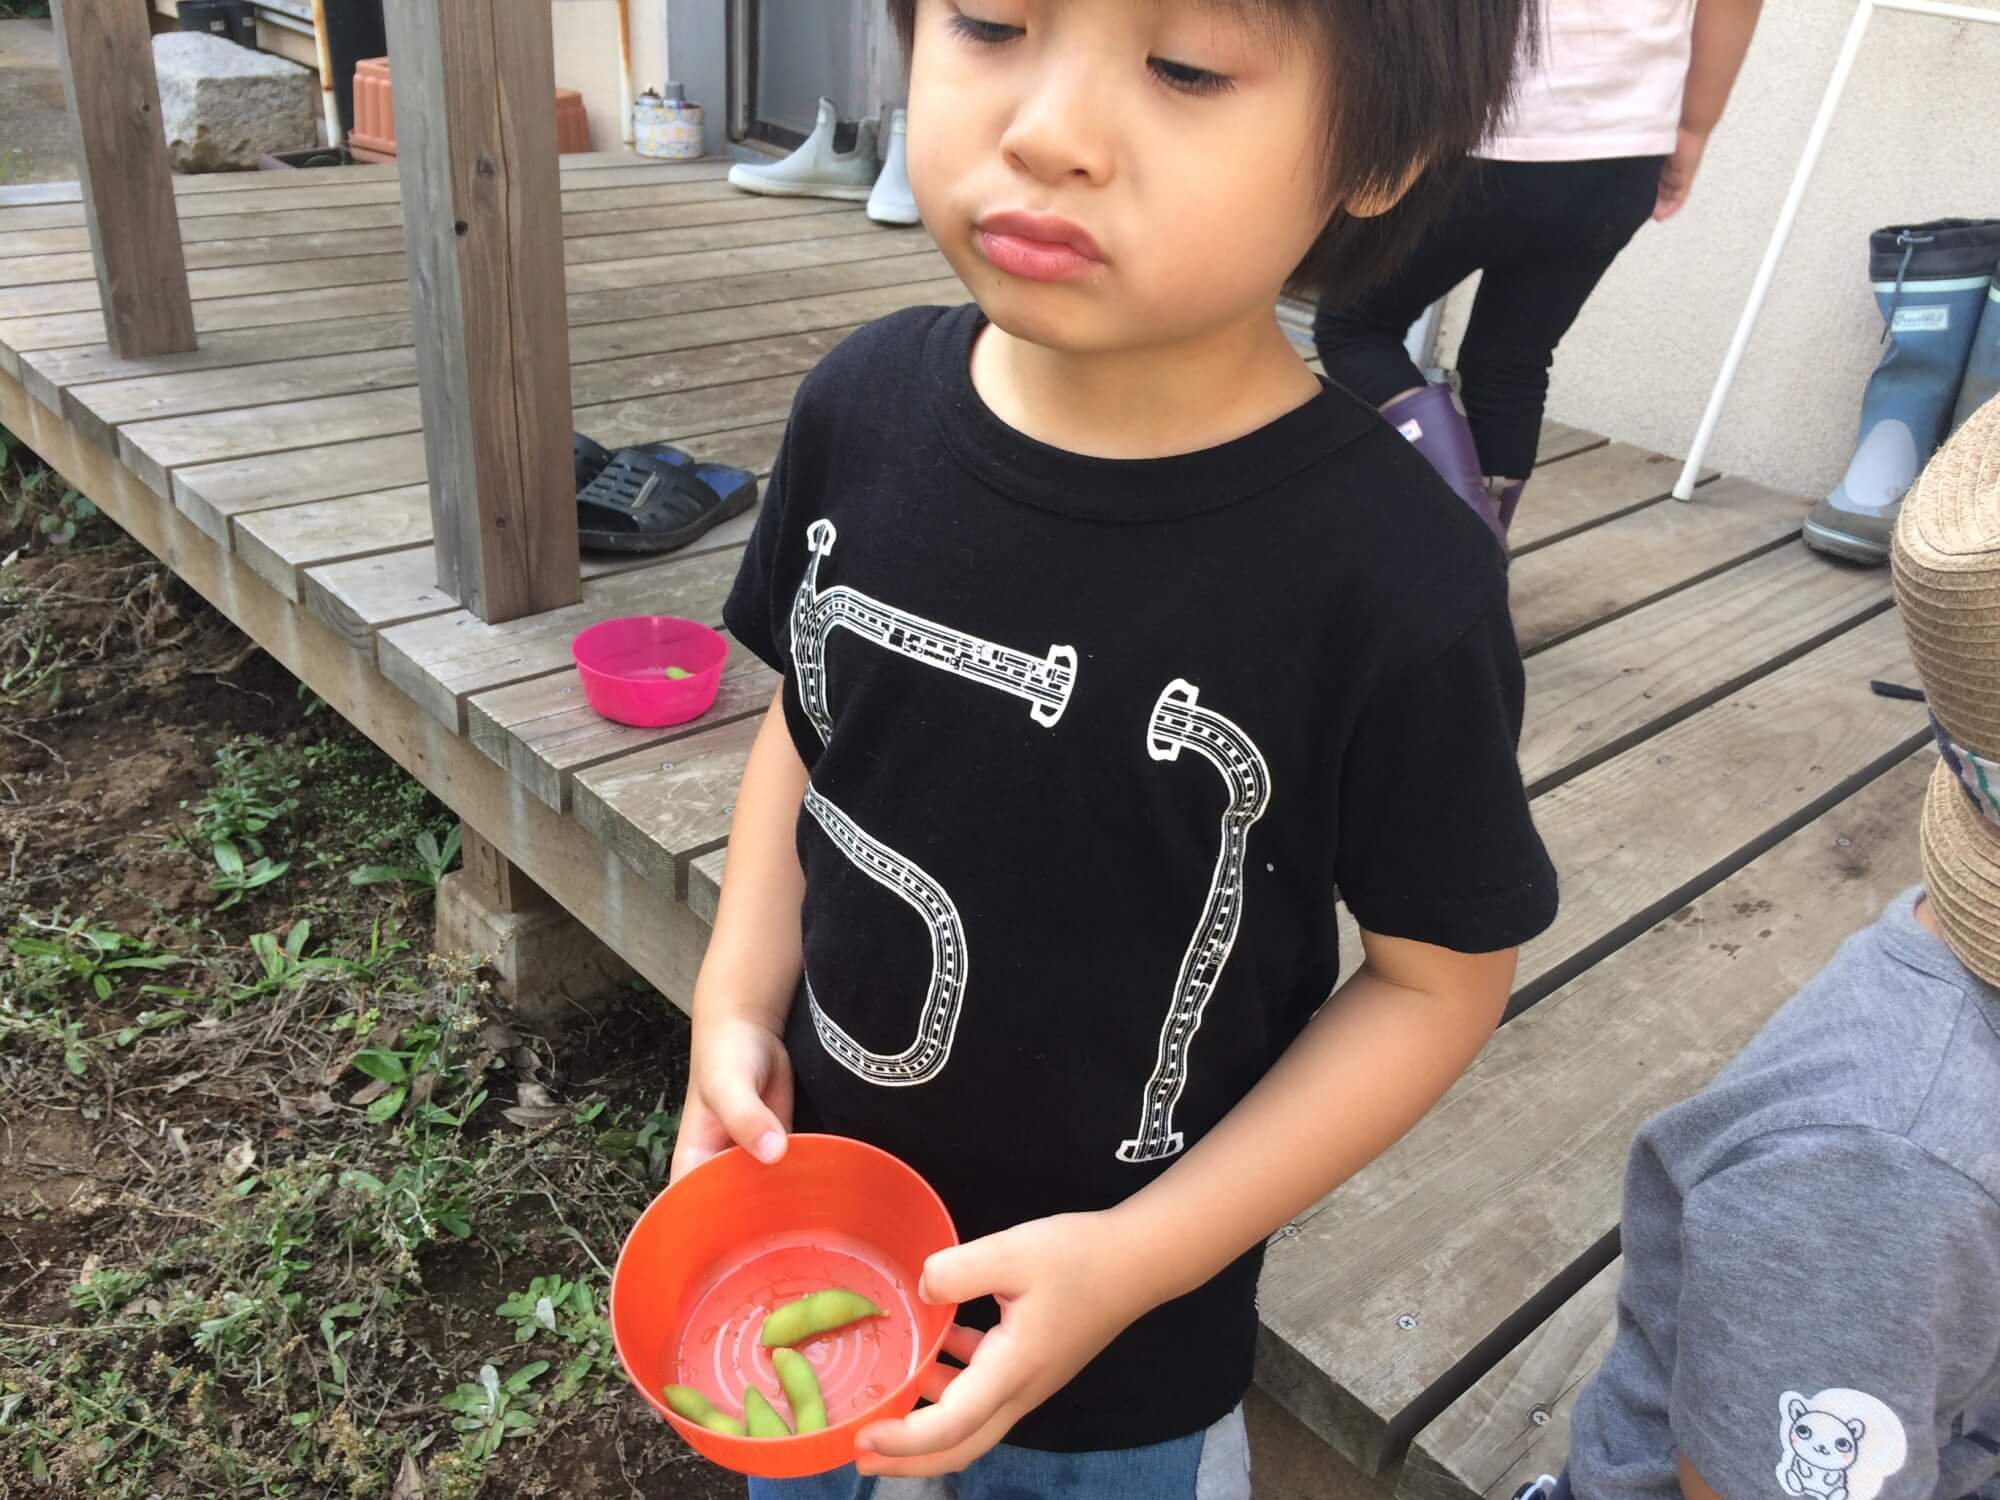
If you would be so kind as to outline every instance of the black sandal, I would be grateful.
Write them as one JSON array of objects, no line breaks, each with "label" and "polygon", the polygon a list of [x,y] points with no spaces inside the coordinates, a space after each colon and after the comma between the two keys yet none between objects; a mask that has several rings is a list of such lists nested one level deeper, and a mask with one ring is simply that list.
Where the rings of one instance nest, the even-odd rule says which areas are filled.
[{"label": "black sandal", "polygon": [[578,495],[579,543],[584,550],[629,553],[666,552],[687,546],[718,524],[749,510],[757,498],[757,480],[748,470],[691,461],[685,453],[660,445],[620,450]]}]

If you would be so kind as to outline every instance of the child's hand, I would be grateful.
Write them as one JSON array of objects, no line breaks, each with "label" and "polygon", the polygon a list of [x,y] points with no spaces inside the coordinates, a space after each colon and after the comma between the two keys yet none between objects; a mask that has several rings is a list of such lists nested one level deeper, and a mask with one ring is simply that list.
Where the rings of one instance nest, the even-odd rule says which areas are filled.
[{"label": "child's hand", "polygon": [[1677,213],[1687,200],[1704,154],[1708,138],[1706,134],[1682,128],[1678,131],[1676,149],[1661,167],[1653,219],[1662,222]]},{"label": "child's hand", "polygon": [[934,1255],[926,1264],[920,1292],[928,1302],[964,1302],[992,1294],[1001,1305],[1001,1324],[983,1337],[955,1328],[946,1348],[969,1363],[963,1372],[930,1382],[924,1393],[937,1403],[896,1421],[874,1424],[859,1434],[857,1462],[862,1474],[930,1476],[957,1473],[1004,1439],[1015,1423],[1059,1390],[1151,1304],[1133,1267],[1131,1245],[1116,1240],[1104,1214],[1071,1214],[1036,1220]]},{"label": "child's hand", "polygon": [[730,1018],[715,1021],[695,1033],[687,1095],[670,1172],[670,1182],[735,1143],[768,1164],[783,1156],[792,1116],[792,1072],[781,1036],[753,1021]]}]

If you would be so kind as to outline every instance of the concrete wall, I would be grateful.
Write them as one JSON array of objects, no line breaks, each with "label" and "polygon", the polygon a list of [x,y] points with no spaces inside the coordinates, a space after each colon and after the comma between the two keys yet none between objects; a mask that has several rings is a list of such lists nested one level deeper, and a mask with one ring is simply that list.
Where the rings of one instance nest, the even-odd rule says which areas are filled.
[{"label": "concrete wall", "polygon": [[[623,133],[619,110],[619,67],[615,0],[554,0],[552,8],[557,86],[581,91],[591,126],[593,146],[601,151],[619,147]],[[665,0],[629,0],[634,94],[667,81]]]},{"label": "concrete wall", "polygon": [[[1884,12],[1874,19],[1708,459],[1711,465],[1807,496],[1819,496],[1837,482],[1852,451],[1863,385],[1880,352],[1880,328],[1866,271],[1866,236],[1873,227],[1946,216],[2000,216],[2000,179],[1992,153],[2000,128],[2000,27]],[[1557,354],[1549,415],[1673,455],[1686,453],[1853,11],[1849,0],[1770,0],[1726,117],[1713,140],[1691,200],[1674,220],[1645,227],[1608,275]],[[1441,349],[1448,364],[1470,305],[1469,285],[1451,299]]]}]

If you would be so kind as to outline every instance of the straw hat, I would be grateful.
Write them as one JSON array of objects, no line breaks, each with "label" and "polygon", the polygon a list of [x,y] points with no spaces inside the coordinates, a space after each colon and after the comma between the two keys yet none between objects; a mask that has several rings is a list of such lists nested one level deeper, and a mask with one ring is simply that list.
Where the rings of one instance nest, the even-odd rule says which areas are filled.
[{"label": "straw hat", "polygon": [[1903,503],[1892,550],[1895,588],[1912,654],[1923,683],[1943,757],[1929,787],[1921,825],[1922,864],[1931,906],[1950,946],[1968,969],[2000,988],[2000,398],[1975,412],[1929,464]]}]

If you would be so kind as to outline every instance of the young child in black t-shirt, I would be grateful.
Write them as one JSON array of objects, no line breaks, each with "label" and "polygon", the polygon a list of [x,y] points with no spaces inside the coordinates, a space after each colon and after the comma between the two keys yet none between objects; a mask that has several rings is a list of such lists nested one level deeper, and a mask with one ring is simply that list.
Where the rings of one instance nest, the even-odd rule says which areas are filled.
[{"label": "young child in black t-shirt", "polygon": [[[694,1000],[694,1055],[675,1173],[734,1143],[774,1161],[793,1127],[855,1135],[897,1153],[939,1189],[965,1241],[925,1267],[923,1295],[965,1305],[948,1347],[968,1368],[931,1384],[932,1406],[863,1431],[861,1469],[752,1490],[756,1496],[865,1496],[875,1475],[957,1477],[895,1494],[1243,1496],[1249,1481],[1238,1405],[1253,1373],[1256,1280],[1265,1238],[1377,1155],[1438,1099],[1500,1019],[1520,944],[1553,920],[1556,880],[1530,820],[1515,758],[1524,690],[1499,547],[1407,442],[1364,404],[1312,378],[1273,317],[1281,287],[1365,281],[1396,261],[1503,102],[1525,0],[892,0],[912,64],[908,167],[923,217],[977,305],[900,313],[852,337],[804,383],[726,619],[740,641],[785,674],[740,788],[721,909]],[[1337,989],[1335,889],[1363,928],[1361,969]]]}]

